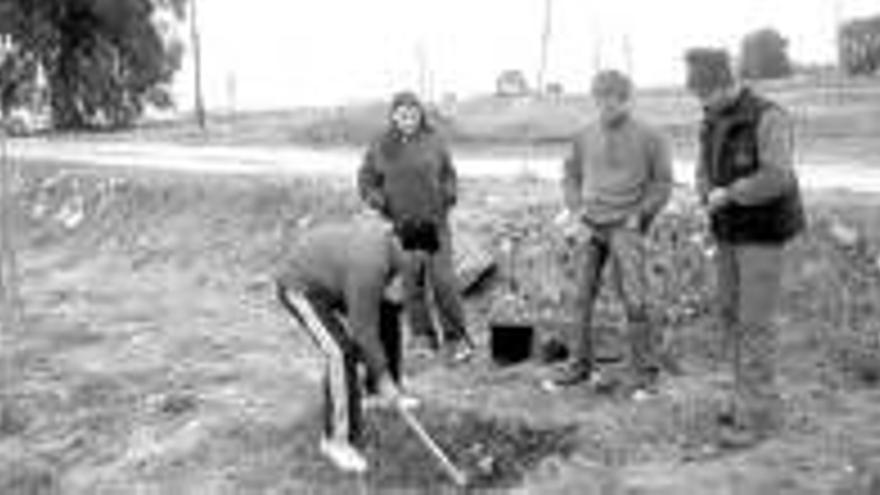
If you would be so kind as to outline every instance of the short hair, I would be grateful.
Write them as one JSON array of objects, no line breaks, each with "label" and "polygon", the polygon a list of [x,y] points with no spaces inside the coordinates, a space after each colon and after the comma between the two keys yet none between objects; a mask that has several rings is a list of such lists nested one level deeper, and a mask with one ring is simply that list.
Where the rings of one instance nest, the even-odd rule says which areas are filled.
[{"label": "short hair", "polygon": [[704,92],[732,86],[734,81],[729,54],[725,49],[700,47],[688,50],[685,55],[685,61],[687,66],[686,87],[690,90],[697,92]]},{"label": "short hair", "polygon": [[624,100],[628,100],[631,96],[633,89],[633,84],[630,78],[619,70],[604,70],[597,73],[593,78],[591,88],[591,93],[594,97],[598,96],[615,95]]},{"label": "short hair", "polygon": [[430,253],[434,253],[438,251],[440,246],[439,231],[438,226],[434,222],[422,220],[414,220],[406,219],[395,223],[394,231],[401,243],[402,248],[406,251],[424,251]]}]

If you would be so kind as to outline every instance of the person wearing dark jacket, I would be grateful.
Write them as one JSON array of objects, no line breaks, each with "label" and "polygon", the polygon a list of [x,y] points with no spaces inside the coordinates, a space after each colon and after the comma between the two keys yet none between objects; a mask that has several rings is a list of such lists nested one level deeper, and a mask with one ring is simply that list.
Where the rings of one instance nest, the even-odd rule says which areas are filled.
[{"label": "person wearing dark jacket", "polygon": [[358,364],[363,363],[366,369],[366,386],[378,394],[380,403],[404,406],[414,401],[403,395],[400,388],[401,359],[399,319],[400,302],[390,290],[407,264],[407,249],[413,252],[435,249],[420,231],[409,229],[394,231],[387,222],[373,216],[361,218],[348,222],[323,224],[301,235],[276,279],[279,299],[282,305],[306,331],[325,359],[324,394],[325,431],[321,441],[321,452],[339,468],[347,471],[364,472],[368,463],[356,446],[362,441],[362,418],[361,385],[358,374]]},{"label": "person wearing dark jacket", "polygon": [[787,113],[775,103],[738,84],[733,78],[727,51],[697,47],[686,54],[687,86],[705,108],[699,137],[700,151],[696,172],[697,193],[709,214],[711,233],[718,245],[717,257],[719,320],[725,343],[731,347],[723,350],[733,359],[735,387],[732,413],[724,417],[721,442],[732,447],[750,446],[766,438],[778,424],[781,405],[774,378],[777,332],[773,325],[773,315],[780,288],[785,245],[805,227],[803,208],[793,162],[793,134],[791,121]]},{"label": "person wearing dark jacket", "polygon": [[408,321],[414,340],[420,341],[423,347],[437,349],[439,340],[431,318],[432,305],[442,330],[442,339],[454,360],[466,359],[473,352],[473,344],[467,332],[465,316],[453,265],[452,240],[449,215],[457,200],[457,176],[447,146],[430,124],[424,106],[412,92],[401,92],[394,95],[389,109],[387,130],[369,145],[357,177],[359,193],[366,204],[390,220],[398,229],[410,224],[424,226],[435,231],[439,246],[437,252],[429,256],[414,256],[406,271],[404,291],[408,300],[407,311]]}]

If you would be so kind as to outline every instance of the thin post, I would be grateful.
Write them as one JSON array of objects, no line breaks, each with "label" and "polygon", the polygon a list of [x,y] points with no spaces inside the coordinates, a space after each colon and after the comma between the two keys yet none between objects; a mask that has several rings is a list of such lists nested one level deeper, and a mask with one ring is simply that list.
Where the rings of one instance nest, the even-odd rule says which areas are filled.
[{"label": "thin post", "polygon": [[11,161],[8,155],[8,143],[5,116],[0,129],[0,197],[0,240],[0,312],[2,312],[2,323],[4,331],[9,332],[15,329],[19,320],[18,307],[18,300],[17,261],[13,236],[14,228],[14,203],[12,182],[14,175]]},{"label": "thin post", "polygon": [[[7,122],[7,115],[1,115],[0,120],[0,314],[0,322],[4,331],[9,332],[16,327],[18,320],[17,304],[18,300],[17,263],[13,239],[14,203],[12,181],[14,175],[11,169],[12,165],[8,155]],[[11,44],[10,36],[3,36],[0,40],[0,60],[9,55]]]},{"label": "thin post", "polygon": [[194,65],[194,74],[195,96],[194,106],[197,122],[200,128],[204,130],[206,126],[206,119],[202,89],[201,58],[200,36],[198,23],[197,8],[197,0],[190,0],[191,6],[191,17],[190,21],[191,33],[191,41],[193,53]]},{"label": "thin post", "polygon": [[549,52],[549,42],[551,37],[552,25],[552,4],[553,0],[545,0],[545,5],[544,20],[541,38],[540,59],[536,82],[537,87],[536,90],[539,95],[544,91],[544,81],[546,68]]}]

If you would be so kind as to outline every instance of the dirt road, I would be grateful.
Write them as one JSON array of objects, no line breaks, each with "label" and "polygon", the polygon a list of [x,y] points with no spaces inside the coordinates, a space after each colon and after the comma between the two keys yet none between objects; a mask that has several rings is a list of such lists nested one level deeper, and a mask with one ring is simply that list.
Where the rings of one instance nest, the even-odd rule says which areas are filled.
[{"label": "dirt road", "polygon": [[[196,173],[225,174],[293,174],[352,176],[360,161],[360,150],[347,149],[315,150],[299,147],[261,148],[257,147],[203,146],[186,146],[150,143],[81,142],[38,139],[23,139],[10,142],[11,157],[23,160],[62,162],[172,170]],[[880,164],[867,158],[862,163],[839,163],[827,158],[817,159],[802,157],[798,164],[799,175],[805,188],[819,190],[842,189],[866,193],[880,193]],[[461,156],[457,158],[458,169],[463,176],[512,176],[526,173],[549,179],[559,178],[561,158],[531,157],[524,154],[520,159]],[[684,183],[692,183],[692,163],[677,161],[675,165],[676,179]]]}]

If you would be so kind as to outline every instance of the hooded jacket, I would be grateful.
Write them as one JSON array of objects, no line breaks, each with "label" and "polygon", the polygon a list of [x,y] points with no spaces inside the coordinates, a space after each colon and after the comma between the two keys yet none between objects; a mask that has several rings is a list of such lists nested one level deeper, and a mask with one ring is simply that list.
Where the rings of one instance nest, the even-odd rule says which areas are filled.
[{"label": "hooded jacket", "polygon": [[[360,196],[369,205],[397,224],[405,220],[433,223],[439,225],[445,223],[450,209],[457,201],[457,176],[447,146],[428,121],[425,108],[415,95],[409,92],[395,94],[389,112],[389,121],[386,131],[372,142],[365,155],[357,177]],[[403,136],[390,119],[390,115],[401,105],[411,105],[421,110],[421,120],[415,135]]]}]

